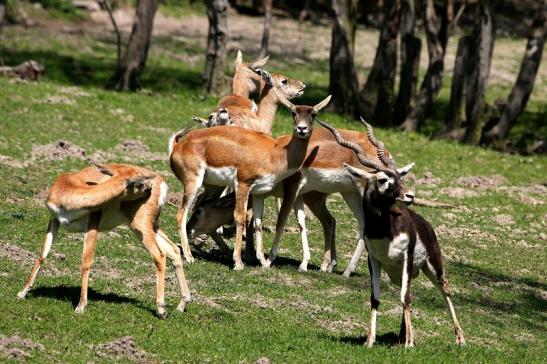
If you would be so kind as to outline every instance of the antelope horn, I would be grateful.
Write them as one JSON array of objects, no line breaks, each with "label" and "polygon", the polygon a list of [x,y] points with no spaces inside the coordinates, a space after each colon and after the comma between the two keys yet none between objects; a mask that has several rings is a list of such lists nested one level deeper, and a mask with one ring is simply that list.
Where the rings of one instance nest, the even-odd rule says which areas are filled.
[{"label": "antelope horn", "polygon": [[369,123],[365,121],[363,117],[360,117],[360,121],[363,123],[366,128],[367,132],[367,136],[369,140],[377,149],[377,155],[380,161],[385,165],[390,168],[394,168],[394,164],[393,160],[385,156],[385,146],[383,142],[376,139],[374,135],[373,127]]},{"label": "antelope horn", "polygon": [[375,170],[380,171],[384,170],[384,168],[375,162],[371,160],[366,158],[362,149],[358,144],[345,140],[337,130],[331,125],[316,118],[316,121],[331,132],[334,136],[337,143],[343,146],[352,150],[356,153],[357,157],[361,164],[365,166]]}]

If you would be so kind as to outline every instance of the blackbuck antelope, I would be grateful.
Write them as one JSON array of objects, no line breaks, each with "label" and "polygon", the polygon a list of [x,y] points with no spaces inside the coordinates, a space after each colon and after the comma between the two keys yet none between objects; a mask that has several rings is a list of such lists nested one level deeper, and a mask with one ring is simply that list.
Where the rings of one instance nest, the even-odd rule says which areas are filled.
[{"label": "blackbuck antelope", "polygon": [[158,226],[158,219],[167,194],[168,186],[160,176],[149,170],[134,166],[122,164],[114,164],[102,165],[94,165],[72,173],[63,173],[56,179],[49,192],[47,206],[51,214],[46,236],[39,256],[36,261],[28,279],[23,288],[18,294],[18,298],[23,299],[32,287],[40,267],[47,257],[60,226],[70,232],[85,232],[84,244],[81,265],[82,283],[80,301],[74,312],[83,313],[87,304],[87,294],[89,274],[94,258],[97,236],[100,231],[106,231],[122,224],[127,224],[140,239],[153,258],[156,269],[156,304],[157,314],[161,317],[166,316],[164,296],[166,265],[166,255],[170,258],[175,267],[181,298],[177,309],[183,312],[190,299],[190,292],[184,275],[182,258],[178,248]]},{"label": "blackbuck antelope", "polygon": [[455,330],[457,344],[465,344],[463,332],[457,319],[451,299],[451,294],[443,267],[441,250],[432,226],[421,216],[405,206],[414,202],[414,193],[404,185],[402,178],[410,171],[414,163],[398,169],[386,168],[367,158],[358,145],[346,140],[338,134],[337,139],[340,143],[356,152],[360,162],[372,172],[349,165],[344,165],[350,174],[367,182],[367,186],[363,196],[362,205],[366,223],[365,228],[368,263],[371,279],[371,315],[367,343],[369,347],[375,342],[376,332],[376,318],[380,300],[380,280],[381,268],[385,271],[393,283],[401,287],[400,298],[403,305],[403,314],[401,326],[401,339],[405,341],[405,347],[414,346],[414,335],[411,323],[410,313],[411,296],[410,292],[411,280],[417,277],[421,270],[442,293],[448,306]]},{"label": "blackbuck antelope", "polygon": [[292,79],[280,74],[271,73],[261,69],[256,71],[263,76],[263,83],[260,90],[258,107],[250,99],[236,95],[230,95],[223,98],[217,107],[216,111],[210,114],[207,120],[193,116],[193,120],[207,127],[222,125],[228,125],[237,126],[270,134],[273,126],[278,105],[280,101],[279,97],[283,97],[288,100],[290,100],[303,94],[306,85],[301,81]]},{"label": "blackbuck antelope", "polygon": [[263,266],[267,265],[263,249],[261,220],[266,194],[272,191],[279,182],[295,173],[301,168],[307,154],[309,139],[312,133],[314,120],[317,113],[329,103],[330,96],[314,106],[297,106],[280,96],[280,100],[293,114],[293,132],[292,137],[273,138],[266,134],[237,127],[222,126],[211,128],[194,130],[184,129],[174,134],[169,141],[169,151],[171,167],[178,179],[183,183],[185,191],[181,207],[177,215],[182,247],[185,258],[189,261],[193,261],[188,241],[187,230],[187,216],[201,185],[231,186],[235,189],[236,203],[234,216],[236,223],[236,242],[233,256],[236,270],[244,269],[241,257],[242,236],[245,222],[249,194],[253,195],[252,204],[255,220],[256,244],[256,256]]},{"label": "blackbuck antelope", "polygon": [[[310,257],[310,251],[308,242],[304,208],[304,203],[322,224],[325,241],[325,250],[320,269],[324,271],[331,271],[336,264],[336,249],[335,240],[336,220],[327,209],[326,200],[329,194],[340,193],[358,222],[359,226],[359,235],[354,253],[344,273],[347,278],[354,271],[365,248],[364,233],[365,220],[362,208],[362,198],[365,186],[363,181],[354,178],[344,167],[344,163],[357,167],[361,166],[357,157],[352,151],[338,144],[332,134],[324,128],[315,128],[309,142],[307,157],[300,171],[298,180],[288,180],[283,183],[295,183],[298,187],[298,194],[294,206],[294,211],[300,230],[303,249],[303,258],[298,270],[306,271]],[[232,196],[228,195],[220,200],[212,198],[206,198],[196,203],[196,207],[188,225],[188,230],[193,234],[208,233],[220,247],[224,247],[225,243],[215,231],[219,226],[230,223],[230,209],[234,210],[235,202]],[[375,138],[372,127],[363,120],[367,130],[367,134],[350,130],[341,130],[337,131],[346,139],[358,144],[367,158],[381,164],[385,167],[393,167],[394,163],[383,143]],[[267,263],[274,261],[279,249],[279,241],[275,241]],[[272,194],[278,195],[283,192],[279,187]],[[327,123],[324,127],[330,127]]]}]

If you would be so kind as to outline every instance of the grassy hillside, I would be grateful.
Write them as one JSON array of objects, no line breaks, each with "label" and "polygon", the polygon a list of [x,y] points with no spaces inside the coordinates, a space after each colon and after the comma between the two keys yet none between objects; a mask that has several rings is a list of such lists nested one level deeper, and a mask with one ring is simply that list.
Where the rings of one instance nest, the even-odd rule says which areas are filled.
[{"label": "grassy hillside", "polygon": [[[166,141],[173,131],[190,124],[191,115],[208,115],[217,99],[200,99],[203,41],[200,37],[155,37],[143,82],[146,90],[134,94],[109,92],[102,87],[113,70],[115,54],[111,36],[89,23],[72,23],[45,17],[37,28],[5,27],[2,31],[0,53],[3,63],[14,64],[33,57],[46,65],[46,76],[40,83],[19,83],[0,78],[0,360],[25,359],[32,362],[106,362],[111,360],[145,362],[361,362],[365,361],[454,362],[544,362],[546,357],[547,268],[546,262],[547,218],[547,158],[515,156],[428,139],[424,136],[378,129],[376,135],[386,143],[400,165],[413,161],[418,164],[410,181],[418,196],[450,203],[457,207],[449,210],[417,208],[436,228],[445,257],[448,278],[454,293],[454,301],[468,344],[456,348],[449,315],[441,296],[422,275],[413,285],[413,317],[417,338],[415,349],[406,350],[395,342],[402,311],[397,290],[383,277],[377,346],[369,350],[362,346],[369,316],[369,279],[364,256],[360,262],[357,274],[346,280],[341,275],[353,251],[357,234],[357,225],[340,196],[329,198],[329,208],[336,217],[339,264],[334,275],[318,272],[323,244],[320,224],[311,217],[308,222],[313,265],[307,273],[296,272],[302,249],[293,218],[283,239],[281,255],[269,271],[248,264],[243,272],[233,272],[231,258],[222,256],[210,242],[193,248],[198,262],[184,267],[194,299],[184,315],[174,310],[178,301],[174,272],[169,266],[167,290],[168,318],[162,321],[154,316],[154,266],[148,253],[128,229],[122,228],[101,235],[90,285],[90,302],[83,317],[72,314],[79,298],[81,235],[60,232],[50,257],[25,301],[14,299],[29,273],[47,226],[48,214],[44,204],[48,186],[59,172],[85,167],[82,150],[98,159],[134,163],[151,168],[165,175],[173,193],[183,190],[165,162]],[[278,60],[270,68],[305,81],[309,85],[301,103],[313,103],[326,96],[328,62],[312,61],[312,68],[298,60]],[[160,224],[176,242],[175,208],[166,206]],[[290,113],[281,111],[273,134],[290,132]],[[533,94],[530,119],[538,120],[545,107],[541,95]],[[336,115],[325,114],[323,118],[342,128],[360,128],[357,124]],[[272,200],[265,210],[266,225],[275,225]],[[505,39],[506,43],[514,42],[516,50],[522,41]],[[266,233],[267,248],[274,234]],[[57,147],[59,140],[66,141],[63,148]]]}]

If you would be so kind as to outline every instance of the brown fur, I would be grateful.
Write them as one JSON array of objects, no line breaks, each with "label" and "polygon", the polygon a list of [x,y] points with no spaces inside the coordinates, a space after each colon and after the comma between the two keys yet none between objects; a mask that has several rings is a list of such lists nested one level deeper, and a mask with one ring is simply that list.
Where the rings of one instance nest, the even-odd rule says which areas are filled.
[{"label": "brown fur", "polygon": [[157,276],[156,303],[158,316],[165,317],[164,296],[166,256],[171,259],[176,270],[181,297],[178,309],[183,311],[190,298],[190,294],[184,274],[182,261],[178,249],[158,226],[158,220],[167,189],[165,182],[162,177],[147,169],[125,164],[109,164],[105,166],[88,167],[76,172],[61,174],[52,185],[48,196],[47,205],[51,213],[47,234],[40,254],[23,289],[19,292],[18,297],[24,298],[32,286],[41,265],[46,259],[59,227],[63,226],[70,231],[85,232],[84,247],[81,267],[82,281],[80,302],[76,309],[76,313],[83,313],[87,303],[87,290],[89,273],[94,257],[97,237],[100,231],[108,230],[123,223],[129,225],[143,243],[152,256],[156,267]]}]

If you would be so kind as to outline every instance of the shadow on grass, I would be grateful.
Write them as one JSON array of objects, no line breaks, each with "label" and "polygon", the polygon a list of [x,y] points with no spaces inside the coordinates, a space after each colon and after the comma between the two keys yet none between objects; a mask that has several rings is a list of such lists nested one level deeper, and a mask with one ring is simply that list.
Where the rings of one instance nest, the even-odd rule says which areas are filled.
[{"label": "shadow on grass", "polygon": [[[52,298],[63,301],[70,300],[75,309],[79,303],[81,288],[74,286],[58,285],[60,286],[40,287],[33,289],[29,292],[29,297],[41,297]],[[88,288],[88,302],[97,301],[101,301],[109,303],[123,304],[127,303],[135,305],[142,309],[150,312],[155,316],[155,311],[144,305],[141,301],[128,297],[120,296],[114,293],[109,293],[105,294],[98,292],[91,288]]]},{"label": "shadow on grass", "polygon": [[[375,346],[385,346],[392,347],[401,345],[398,335],[394,332],[389,332],[381,335],[377,335],[376,339]],[[340,342],[351,345],[361,346],[365,345],[366,341],[366,336],[349,336],[337,337],[331,336],[330,339],[335,341]]]},{"label": "shadow on grass", "polygon": [[[3,63],[7,65],[16,65],[33,58],[45,66],[45,78],[58,83],[104,88],[115,71],[115,61],[96,56],[84,55],[73,56],[45,50],[31,51],[0,47]],[[183,89],[192,92],[201,90],[201,72],[186,69],[182,67],[178,68],[159,66],[150,61],[141,78],[141,86],[156,92],[171,92]]]}]

